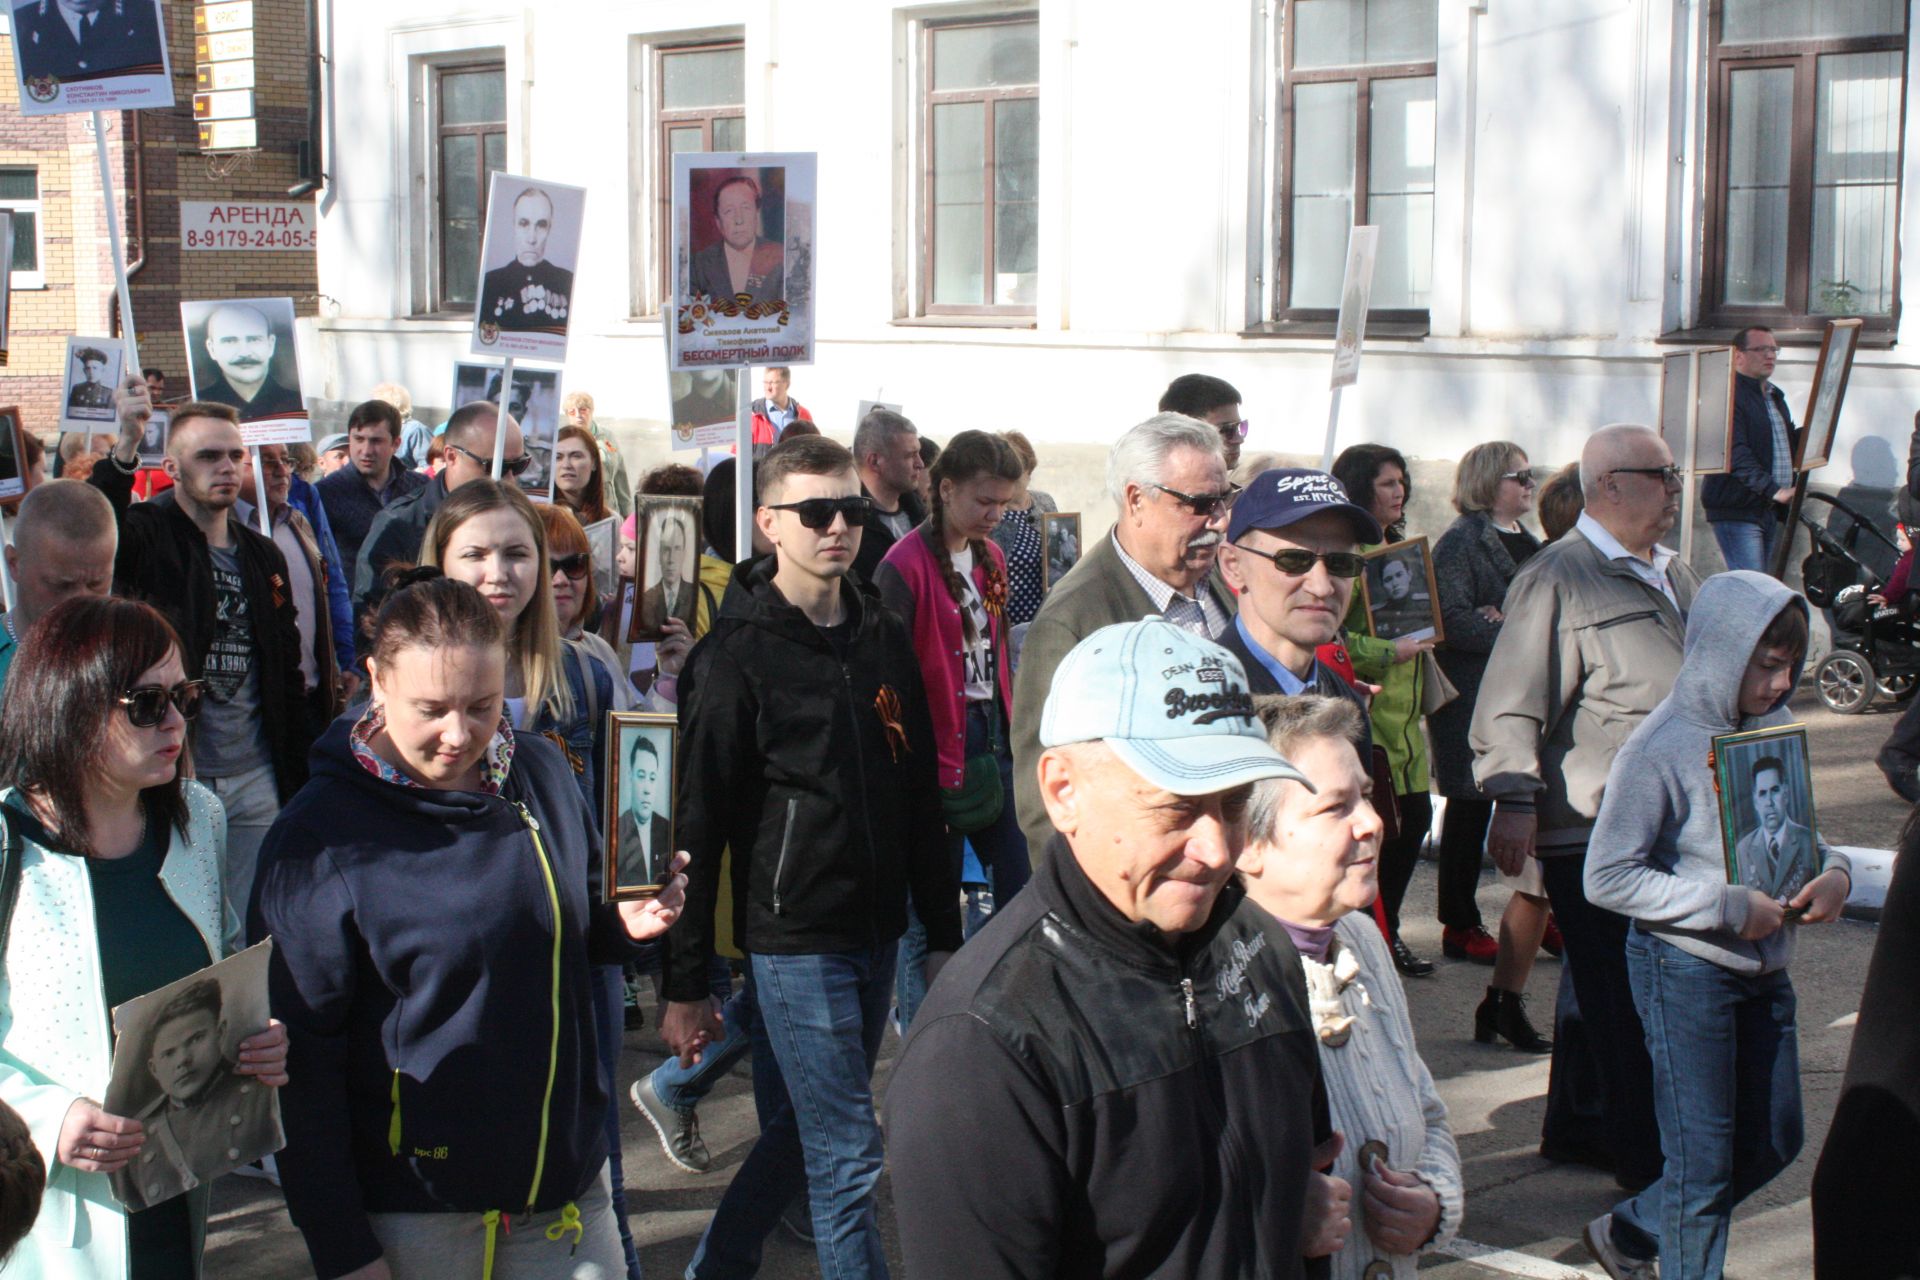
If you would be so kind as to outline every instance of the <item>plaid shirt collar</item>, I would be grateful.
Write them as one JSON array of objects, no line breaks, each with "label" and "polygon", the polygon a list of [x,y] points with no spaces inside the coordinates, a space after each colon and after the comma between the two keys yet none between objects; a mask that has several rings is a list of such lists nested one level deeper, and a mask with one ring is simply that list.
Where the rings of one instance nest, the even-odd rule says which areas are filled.
[{"label": "plaid shirt collar", "polygon": [[[422,786],[372,750],[371,741],[385,726],[385,715],[383,706],[371,704],[350,732],[351,751],[356,761],[371,774],[393,785],[415,788]],[[502,790],[510,769],[514,748],[513,732],[509,721],[503,716],[481,762],[481,791],[497,797]]]},{"label": "plaid shirt collar", "polygon": [[1112,544],[1122,563],[1130,574],[1148,595],[1157,610],[1165,615],[1176,597],[1189,600],[1198,606],[1207,629],[1207,638],[1215,638],[1224,631],[1228,620],[1224,611],[1213,599],[1203,580],[1192,597],[1185,597],[1170,585],[1159,579],[1127,553],[1116,534],[1110,534]]}]

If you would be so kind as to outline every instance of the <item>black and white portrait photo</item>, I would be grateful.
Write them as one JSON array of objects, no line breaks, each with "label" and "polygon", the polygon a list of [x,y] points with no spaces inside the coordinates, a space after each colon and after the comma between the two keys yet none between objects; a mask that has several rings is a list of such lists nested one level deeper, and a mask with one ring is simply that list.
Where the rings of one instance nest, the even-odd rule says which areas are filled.
[{"label": "black and white portrait photo", "polygon": [[472,348],[474,355],[524,357],[564,362],[580,244],[585,189],[495,172],[491,177]]},{"label": "black and white portrait photo", "polygon": [[242,423],[307,418],[294,342],[294,308],[291,298],[255,298],[181,303],[193,399],[231,406],[238,411]]},{"label": "black and white portrait photo", "polygon": [[1823,861],[1816,843],[1810,763],[1805,730],[1798,725],[1715,738],[1713,752],[1719,787],[1730,883],[1756,888],[1777,900],[1786,901],[1817,874]]},{"label": "black and white portrait photo", "polygon": [[1045,557],[1043,586],[1049,590],[1078,562],[1081,550],[1081,518],[1078,512],[1047,513],[1042,516]]},{"label": "black and white portrait photo", "polygon": [[22,115],[43,115],[82,111],[164,108],[174,105],[163,19],[157,0],[17,0],[11,5],[12,33],[21,93],[19,104]]},{"label": "black and white portrait photo", "polygon": [[619,537],[618,528],[620,521],[616,515],[587,525],[584,528],[588,543],[593,579],[597,597],[602,601],[614,600],[619,581],[618,558]]},{"label": "black and white portrait photo", "polygon": [[1365,557],[1364,587],[1371,635],[1386,640],[1442,638],[1442,624],[1427,539],[1419,538],[1383,547]]},{"label": "black and white portrait photo", "polygon": [[[505,407],[520,426],[526,451],[535,461],[519,478],[519,486],[530,496],[544,498],[550,493],[552,451],[561,423],[561,371],[556,369],[514,368],[512,388]],[[452,405],[457,406],[481,400],[501,403],[501,368],[495,365],[461,362],[456,364]]]},{"label": "black and white portrait photo", "polygon": [[610,833],[605,874],[606,895],[609,899],[653,896],[667,880],[674,850],[673,803],[677,733],[674,716],[643,713],[614,713],[608,743],[607,775],[618,783],[609,790],[606,829]]},{"label": "black and white portrait photo", "polygon": [[102,431],[100,424],[112,424],[115,420],[112,391],[120,379],[123,349],[118,339],[71,337],[67,340],[66,378],[60,421],[63,428],[84,431]]},{"label": "black and white portrait photo", "polygon": [[269,1027],[267,973],[272,947],[270,940],[113,1009],[116,1037],[111,1076],[104,1104],[111,1113],[140,1120],[146,1141],[127,1168],[112,1176],[115,1192],[130,1210],[147,1209],[283,1147],[284,1143],[276,1091],[236,1071],[240,1041]]},{"label": "black and white portrait photo", "polygon": [[139,449],[140,465],[148,467],[160,467],[164,461],[171,417],[166,409],[155,408],[151,412],[145,427]]},{"label": "black and white portrait photo", "polygon": [[692,627],[698,595],[697,567],[700,503],[695,498],[645,499],[636,506],[638,536],[635,551],[636,599],[627,641],[659,641],[665,636],[664,625],[667,617],[675,617]]},{"label": "black and white portrait photo", "polygon": [[25,461],[25,448],[21,413],[17,407],[0,408],[0,501],[17,499],[26,493]]}]

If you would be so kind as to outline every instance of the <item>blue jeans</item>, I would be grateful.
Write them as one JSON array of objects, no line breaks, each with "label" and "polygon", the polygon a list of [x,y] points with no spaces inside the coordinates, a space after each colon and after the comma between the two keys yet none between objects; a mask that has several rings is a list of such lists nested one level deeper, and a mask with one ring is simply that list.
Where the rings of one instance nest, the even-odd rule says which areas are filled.
[{"label": "blue jeans", "polygon": [[1737,1205],[1781,1172],[1797,1156],[1803,1141],[1794,991],[1785,970],[1749,978],[1690,954],[1636,927],[1627,938],[1626,953],[1635,1003],[1646,1030],[1655,1076],[1654,1100],[1665,1159],[1664,1177],[1615,1209],[1617,1243],[1646,1257],[1644,1236],[1657,1243],[1662,1280],[1712,1280],[1722,1274],[1731,1215]]},{"label": "blue jeans", "polygon": [[641,1264],[630,1231],[625,1201],[620,1131],[622,1112],[618,1082],[618,1065],[623,1043],[624,1021],[624,979],[621,965],[596,965],[593,969],[593,999],[602,1082],[609,1099],[604,1124],[608,1147],[608,1170],[612,1212],[617,1228],[628,1280],[642,1280]]},{"label": "blue jeans", "polygon": [[1714,536],[1729,570],[1752,570],[1764,573],[1769,572],[1779,533],[1779,526],[1770,513],[1764,521],[1731,520],[1712,522]]},{"label": "blue jeans", "polygon": [[897,945],[886,943],[870,949],[814,955],[752,955],[748,962],[759,1014],[753,1029],[756,1089],[763,1075],[784,1082],[784,1097],[729,1186],[686,1271],[689,1280],[753,1276],[758,1269],[765,1240],[782,1212],[803,1190],[808,1193],[822,1280],[884,1280],[888,1276],[872,1198],[885,1162],[871,1084],[891,993]]},{"label": "blue jeans", "polygon": [[[721,1013],[724,1031],[722,1040],[703,1051],[700,1063],[684,1068],[676,1056],[668,1056],[651,1075],[654,1091],[663,1103],[678,1110],[697,1106],[739,1060],[750,1051],[757,1012],[751,980],[736,993],[724,995]],[[754,1072],[754,1089],[758,1117],[763,1127],[777,1107],[778,1095],[774,1093],[770,1106],[769,1089],[762,1084],[763,1072]],[[725,988],[716,990],[716,996],[731,987],[730,977]]]}]

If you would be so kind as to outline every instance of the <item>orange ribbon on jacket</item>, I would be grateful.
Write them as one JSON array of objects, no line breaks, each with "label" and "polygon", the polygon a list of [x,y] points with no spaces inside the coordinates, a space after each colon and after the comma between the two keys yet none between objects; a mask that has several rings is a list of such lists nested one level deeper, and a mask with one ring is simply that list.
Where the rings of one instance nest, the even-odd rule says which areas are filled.
[{"label": "orange ribbon on jacket", "polygon": [[899,763],[901,752],[908,750],[908,742],[902,719],[903,710],[899,695],[888,685],[881,685],[874,701],[875,710],[882,722],[890,752],[895,763]]}]

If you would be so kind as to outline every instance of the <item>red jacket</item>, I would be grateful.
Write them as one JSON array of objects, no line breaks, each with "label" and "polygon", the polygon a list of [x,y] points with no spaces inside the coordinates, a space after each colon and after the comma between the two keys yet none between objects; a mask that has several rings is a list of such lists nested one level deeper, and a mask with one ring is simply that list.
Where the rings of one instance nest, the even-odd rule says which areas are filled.
[{"label": "red jacket", "polygon": [[[908,627],[921,669],[934,731],[941,787],[954,788],[962,784],[966,751],[966,710],[963,677],[963,630],[959,605],[953,601],[926,534],[929,526],[925,524],[890,547],[874,577],[884,603],[899,614]],[[1011,690],[1005,604],[988,610],[990,640],[1000,699],[1011,715]],[[1004,554],[995,542],[984,543],[1000,581],[1007,581]],[[984,600],[989,600],[987,566],[976,559],[973,579]]]},{"label": "red jacket", "polygon": [[[767,413],[767,401],[763,398],[752,401],[752,442],[756,445],[771,445],[777,442],[774,425]],[[795,399],[791,403],[797,420],[814,422],[810,412]]]}]

